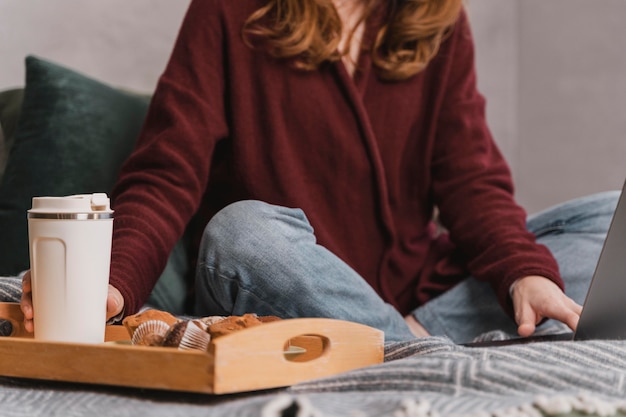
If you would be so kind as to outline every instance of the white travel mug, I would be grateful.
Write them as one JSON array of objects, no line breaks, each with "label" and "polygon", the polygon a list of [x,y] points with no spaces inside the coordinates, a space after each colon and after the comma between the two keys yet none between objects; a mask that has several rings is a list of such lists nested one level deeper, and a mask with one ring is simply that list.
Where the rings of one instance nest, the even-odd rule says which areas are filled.
[{"label": "white travel mug", "polygon": [[35,197],[32,201],[32,209],[28,211],[28,225],[34,320],[34,337],[39,340],[84,343],[100,343],[104,341],[108,287],[110,268],[113,216],[108,197],[103,193],[60,197]]}]

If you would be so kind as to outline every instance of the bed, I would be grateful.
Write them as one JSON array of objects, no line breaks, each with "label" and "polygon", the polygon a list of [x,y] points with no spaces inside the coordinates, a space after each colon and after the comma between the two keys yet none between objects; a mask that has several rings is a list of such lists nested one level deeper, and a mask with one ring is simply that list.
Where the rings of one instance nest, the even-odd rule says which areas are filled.
[{"label": "bed", "polygon": [[309,381],[278,389],[226,395],[197,394],[6,378],[0,378],[1,415],[22,416],[92,416],[179,416],[348,417],[505,416],[626,416],[626,389],[624,385],[626,354],[624,341],[613,341],[536,343],[511,346],[471,348],[455,345],[447,339],[433,337],[386,345],[384,363],[347,372],[323,379]]},{"label": "bed", "polygon": [[[227,395],[210,395],[0,377],[0,415],[21,416],[196,416],[335,417],[508,416],[576,415],[626,416],[626,341],[542,342],[510,346],[488,347],[459,346],[444,338],[432,337],[406,342],[385,344],[385,363],[276,389]],[[0,228],[0,301],[19,301],[20,278],[13,277],[29,266],[25,214],[33,195],[63,195],[110,190],[120,165],[131,150],[148,106],[150,94],[121,90],[37,56],[26,58],[26,84],[22,87],[0,92]],[[184,275],[184,244],[182,240],[174,251],[149,301],[151,305],[175,313],[183,313]],[[6,323],[0,321],[0,332],[9,333]],[[494,340],[502,336],[496,333],[488,336]]]}]

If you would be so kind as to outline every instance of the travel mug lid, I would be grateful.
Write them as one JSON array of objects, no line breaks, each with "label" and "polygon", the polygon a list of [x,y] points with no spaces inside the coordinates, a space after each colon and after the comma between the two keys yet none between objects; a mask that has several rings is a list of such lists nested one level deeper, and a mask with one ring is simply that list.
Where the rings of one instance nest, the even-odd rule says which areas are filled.
[{"label": "travel mug lid", "polygon": [[110,202],[106,193],[95,193],[91,194],[83,194],[60,197],[34,197],[32,200],[32,207],[28,212],[28,218],[65,219],[77,219],[81,220],[88,219],[109,219],[113,217],[113,211],[110,207]]}]

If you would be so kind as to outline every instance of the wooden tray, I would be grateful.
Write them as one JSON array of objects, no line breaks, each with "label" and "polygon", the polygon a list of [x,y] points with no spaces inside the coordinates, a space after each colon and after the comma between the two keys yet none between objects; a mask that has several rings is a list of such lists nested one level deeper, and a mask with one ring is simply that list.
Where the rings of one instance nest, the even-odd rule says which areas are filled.
[{"label": "wooden tray", "polygon": [[36,341],[23,328],[23,316],[17,303],[0,303],[0,318],[10,320],[14,330],[10,337],[0,337],[0,375],[5,376],[119,386],[218,394],[240,392],[280,387],[327,376],[383,362],[384,353],[383,332],[361,324],[338,320],[317,318],[288,319],[264,324],[212,340],[207,352],[185,351],[169,348],[143,347],[120,343],[129,337],[124,326],[107,326],[106,337],[107,343],[94,345],[86,344]]}]

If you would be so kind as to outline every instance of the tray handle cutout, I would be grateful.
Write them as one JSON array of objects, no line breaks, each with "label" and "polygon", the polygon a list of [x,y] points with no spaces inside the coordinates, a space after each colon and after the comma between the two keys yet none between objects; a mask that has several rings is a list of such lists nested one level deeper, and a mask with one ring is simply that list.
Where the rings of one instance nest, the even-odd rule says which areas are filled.
[{"label": "tray handle cutout", "polygon": [[[215,339],[210,346],[210,352],[215,359],[213,373],[215,378],[213,388],[215,393],[226,393],[284,386],[307,380],[328,376],[382,362],[384,353],[384,336],[382,331],[360,324],[340,320],[319,318],[301,318],[278,321],[251,328]],[[290,345],[303,348],[307,351],[299,355],[287,355],[285,347]]]},{"label": "tray handle cutout", "polygon": [[317,358],[325,354],[326,350],[330,348],[330,340],[324,336],[308,334],[304,334],[288,340],[284,346],[284,356],[286,360],[296,362],[306,362]]}]

